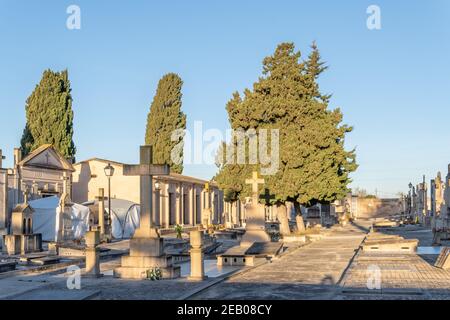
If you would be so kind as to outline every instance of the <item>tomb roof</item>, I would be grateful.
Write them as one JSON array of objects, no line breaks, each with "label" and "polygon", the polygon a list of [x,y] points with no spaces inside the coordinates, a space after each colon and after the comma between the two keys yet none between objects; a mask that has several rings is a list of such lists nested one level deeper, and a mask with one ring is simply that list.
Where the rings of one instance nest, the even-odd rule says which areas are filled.
[{"label": "tomb roof", "polygon": [[[171,171],[169,176],[162,176],[160,177],[163,181],[164,179],[169,180],[174,180],[184,182],[198,183],[201,184],[210,183],[211,186],[217,187],[217,183],[194,177],[184,175],[172,172]],[[94,157],[86,160],[84,160],[74,164],[74,168],[84,163],[95,162],[93,161],[102,162],[108,165],[108,163],[121,167],[122,167],[128,164],[111,160],[99,158]],[[154,176],[157,177],[159,176]]]},{"label": "tomb roof", "polygon": [[[26,156],[23,160],[19,162],[19,166],[30,166],[41,167],[51,169],[60,169],[70,171],[75,171],[71,163],[66,159],[56,150],[52,144],[44,144],[39,147]],[[47,150],[54,156],[59,163],[59,165],[50,164],[50,163],[46,164],[32,163],[32,160],[36,158]]]}]

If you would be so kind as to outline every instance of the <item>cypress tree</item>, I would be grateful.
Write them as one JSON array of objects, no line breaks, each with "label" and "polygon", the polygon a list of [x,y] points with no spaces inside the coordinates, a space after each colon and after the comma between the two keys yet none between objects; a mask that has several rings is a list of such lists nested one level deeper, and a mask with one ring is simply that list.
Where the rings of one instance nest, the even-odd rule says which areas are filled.
[{"label": "cypress tree", "polygon": [[72,100],[70,84],[67,70],[60,72],[56,72],[49,70],[44,71],[40,82],[26,101],[26,124],[21,141],[22,152],[26,155],[43,144],[51,144],[66,158],[70,160],[74,160],[76,149],[73,140],[73,119]]},{"label": "cypress tree", "polygon": [[183,83],[181,78],[176,74],[170,73],[165,75],[160,79],[155,96],[151,105],[147,120],[145,140],[146,144],[153,146],[153,159],[155,163],[162,164],[168,164],[173,172],[181,174],[183,170],[183,132],[186,127],[186,115],[181,111],[182,101],[182,95],[181,91]]},{"label": "cypress tree", "polygon": [[[236,92],[227,105],[227,109],[232,129],[271,129],[279,129],[279,169],[275,174],[265,176],[265,186],[274,197],[271,203],[283,206],[287,200],[294,203],[299,214],[299,204],[307,206],[317,203],[327,203],[345,196],[350,182],[349,174],[357,168],[354,150],[346,151],[344,147],[345,134],[351,132],[352,128],[342,124],[342,114],[339,109],[328,110],[330,96],[321,94],[317,81],[320,74],[327,69],[321,59],[317,46],[313,43],[311,53],[306,61],[300,61],[301,53],[296,51],[293,43],[283,43],[278,46],[273,55],[263,59],[263,75],[253,86],[253,90],[245,90],[243,98]],[[244,183],[254,169],[260,171],[261,165],[221,164],[215,179],[227,194],[233,194],[233,200],[250,195],[250,187]]]}]

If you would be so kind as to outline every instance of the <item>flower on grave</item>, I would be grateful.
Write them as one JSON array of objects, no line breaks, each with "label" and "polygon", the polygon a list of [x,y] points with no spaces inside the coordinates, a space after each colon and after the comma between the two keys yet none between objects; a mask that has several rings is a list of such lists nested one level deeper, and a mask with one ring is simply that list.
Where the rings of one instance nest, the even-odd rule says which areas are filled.
[{"label": "flower on grave", "polygon": [[174,228],[175,231],[177,235],[177,237],[176,235],[177,239],[182,239],[182,237],[183,227],[181,225],[177,224]]},{"label": "flower on grave", "polygon": [[269,233],[272,241],[275,242],[279,241],[279,240],[281,237],[281,233],[277,231],[273,231]]},{"label": "flower on grave", "polygon": [[156,280],[160,280],[162,277],[162,272],[160,268],[156,267],[155,268],[147,270],[147,279],[154,281]]}]

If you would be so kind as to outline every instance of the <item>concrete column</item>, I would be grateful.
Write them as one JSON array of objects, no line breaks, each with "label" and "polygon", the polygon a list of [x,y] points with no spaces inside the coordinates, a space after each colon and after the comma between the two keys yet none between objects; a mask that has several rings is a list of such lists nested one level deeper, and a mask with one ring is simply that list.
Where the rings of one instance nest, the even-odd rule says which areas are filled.
[{"label": "concrete column", "polygon": [[195,224],[195,187],[196,186],[192,185],[189,190],[189,211],[190,223],[193,227]]},{"label": "concrete column", "polygon": [[194,184],[193,187],[193,218],[194,216],[193,224],[194,226],[197,225],[197,214],[198,210],[197,205],[197,188]]},{"label": "concrete column", "polygon": [[175,198],[176,214],[176,219],[175,219],[177,224],[181,224],[182,223],[181,200],[181,186],[179,185],[177,185],[175,195],[174,193]]},{"label": "concrete column", "polygon": [[98,193],[98,224],[100,228],[100,237],[102,240],[105,234],[105,227],[104,214],[105,210],[104,197],[104,190],[103,188],[99,188]]},{"label": "concrete column", "polygon": [[[2,250],[4,245],[3,236],[8,234],[9,219],[8,204],[8,177],[7,170],[0,167],[0,250]],[[1,156],[0,159],[1,162]]]},{"label": "concrete column", "polygon": [[215,190],[214,190],[210,193],[211,201],[211,223],[216,224],[217,222],[217,204],[215,200]]},{"label": "concrete column", "polygon": [[191,273],[189,278],[188,276],[188,280],[197,281],[201,281],[207,278],[204,273],[204,261],[202,248],[203,240],[203,231],[190,231],[190,241],[191,247],[190,251],[191,263]]},{"label": "concrete column", "polygon": [[165,228],[169,228],[170,226],[170,213],[171,207],[170,209],[169,192],[170,185],[167,181],[167,183],[165,186],[165,197],[164,201],[165,205],[164,207],[165,223]]},{"label": "concrete column", "polygon": [[155,222],[155,226],[158,228],[160,228],[162,224],[161,221],[162,221],[162,217],[161,198],[161,190],[155,190],[154,208]]},{"label": "concrete column", "polygon": [[[156,188],[154,185],[152,195],[153,199],[152,200],[152,218],[154,223],[154,227],[159,228],[160,228],[161,224],[161,219],[160,200],[161,190],[156,189]],[[154,183],[158,182],[154,179]]]},{"label": "concrete column", "polygon": [[19,163],[22,159],[22,154],[20,149],[18,148],[14,148],[14,184],[13,189],[15,190],[14,195],[14,199],[12,205],[13,208],[18,204],[22,202],[21,195],[22,195],[21,186],[21,181]]},{"label": "concrete column", "polygon": [[100,272],[100,252],[98,246],[100,242],[100,231],[88,231],[85,236],[86,248],[86,271],[85,275],[91,277],[101,277],[102,275]]}]

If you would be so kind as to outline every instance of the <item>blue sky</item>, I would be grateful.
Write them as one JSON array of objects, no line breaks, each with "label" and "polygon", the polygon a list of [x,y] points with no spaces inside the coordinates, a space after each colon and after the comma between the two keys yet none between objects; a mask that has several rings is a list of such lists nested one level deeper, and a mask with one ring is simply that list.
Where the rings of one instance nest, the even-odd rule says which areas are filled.
[{"label": "blue sky", "polygon": [[[8,157],[6,164],[10,167],[13,147],[18,146],[25,121],[24,103],[46,68],[57,70],[68,69],[73,91],[75,119],[75,142],[78,149],[77,160],[100,157],[131,163],[138,162],[138,145],[143,143],[147,113],[159,79],[166,72],[176,72],[184,79],[183,108],[188,118],[188,129],[192,128],[194,121],[203,121],[203,129],[216,128],[223,131],[229,126],[225,106],[234,91],[250,87],[261,73],[261,63],[264,57],[271,54],[279,42],[292,41],[306,56],[311,42],[316,39],[323,57],[331,68],[320,78],[321,90],[332,94],[331,107],[341,107],[345,122],[355,126],[346,143],[348,148],[356,147],[360,169],[353,174],[354,184],[385,197],[406,190],[409,182],[417,183],[425,173],[428,179],[440,169],[445,176],[450,157],[450,130],[448,126],[450,115],[450,2],[446,0],[418,1],[364,1],[250,1],[100,1],[96,0],[12,1],[0,0],[0,146]],[[369,31],[366,26],[367,6],[375,4],[381,8],[382,29]],[[81,30],[66,29],[67,7],[76,3],[81,9]],[[215,166],[191,165],[185,167],[185,174],[209,179],[215,172]]]}]

